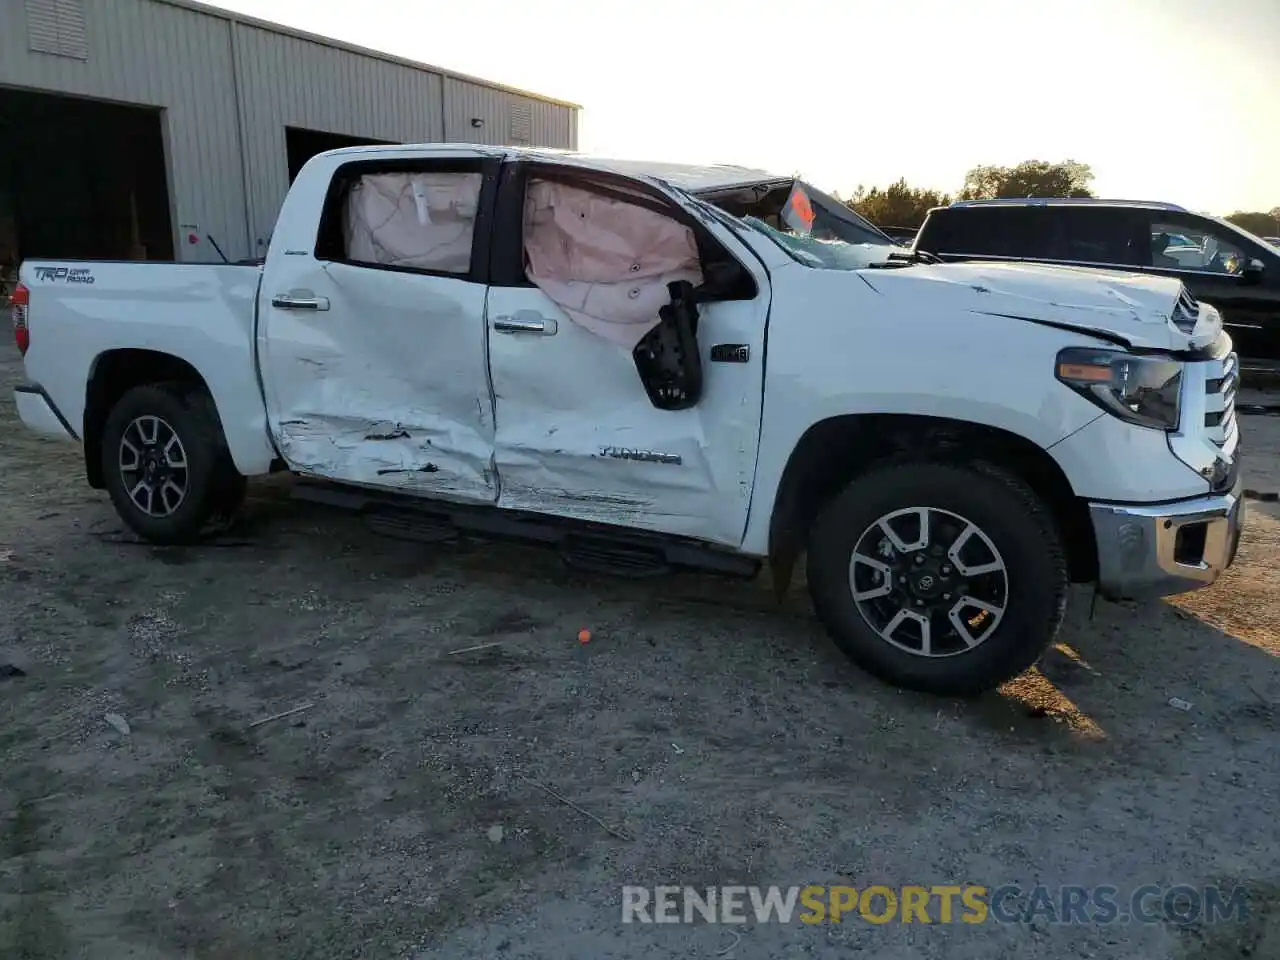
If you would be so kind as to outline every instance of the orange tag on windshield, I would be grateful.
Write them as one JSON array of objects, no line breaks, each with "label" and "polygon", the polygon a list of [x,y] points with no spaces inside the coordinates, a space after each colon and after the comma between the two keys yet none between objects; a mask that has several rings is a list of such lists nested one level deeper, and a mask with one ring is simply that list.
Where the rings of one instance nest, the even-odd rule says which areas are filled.
[{"label": "orange tag on windshield", "polygon": [[793,192],[790,205],[793,211],[807,229],[811,229],[815,219],[815,214],[808,197],[803,191],[798,188]]}]

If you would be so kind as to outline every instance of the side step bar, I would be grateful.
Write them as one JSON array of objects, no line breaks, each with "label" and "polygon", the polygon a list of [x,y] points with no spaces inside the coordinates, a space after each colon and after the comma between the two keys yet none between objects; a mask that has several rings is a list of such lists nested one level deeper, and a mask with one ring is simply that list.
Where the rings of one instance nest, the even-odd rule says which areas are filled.
[{"label": "side step bar", "polygon": [[557,547],[566,565],[583,571],[635,578],[663,575],[679,567],[750,579],[758,574],[762,562],[711,547],[699,542],[594,523],[586,523],[436,500],[423,500],[299,478],[292,491],[293,499],[359,513],[372,531],[392,538],[427,543],[447,542],[467,533],[495,539],[511,539]]}]

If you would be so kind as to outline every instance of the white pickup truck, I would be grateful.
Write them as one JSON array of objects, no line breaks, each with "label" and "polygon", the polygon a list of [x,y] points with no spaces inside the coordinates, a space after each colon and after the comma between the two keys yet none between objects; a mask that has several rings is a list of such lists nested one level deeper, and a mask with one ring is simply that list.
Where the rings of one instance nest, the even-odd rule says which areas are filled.
[{"label": "white pickup truck", "polygon": [[1113,598],[1168,595],[1212,583],[1234,559],[1242,520],[1235,409],[1237,362],[1216,310],[1193,301],[1176,280],[1010,263],[944,264],[903,251],[841,204],[798,180],[740,168],[657,165],[535,150],[452,144],[347,148],[314,157],[291,187],[262,266],[27,261],[13,297],[15,333],[28,377],[14,397],[27,428],[82,443],[89,484],[106,489],[124,521],[147,541],[186,543],[239,504],[246,478],[289,469],[312,496],[365,509],[386,530],[425,537],[455,529],[548,541],[579,565],[638,574],[689,566],[753,576],[766,561],[780,590],[803,555],[815,610],[845,654],[890,683],[951,695],[987,690],[1032,665],[1056,636],[1073,580]]}]

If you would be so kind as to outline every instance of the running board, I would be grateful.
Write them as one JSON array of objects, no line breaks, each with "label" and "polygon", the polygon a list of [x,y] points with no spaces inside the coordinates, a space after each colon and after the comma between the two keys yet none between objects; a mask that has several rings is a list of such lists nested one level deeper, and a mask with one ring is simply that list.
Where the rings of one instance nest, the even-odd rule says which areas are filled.
[{"label": "running board", "polygon": [[373,532],[395,539],[427,543],[436,543],[456,540],[458,533],[456,526],[448,518],[402,509],[377,509],[363,513],[367,525]]},{"label": "running board", "polygon": [[561,558],[567,566],[583,572],[598,573],[635,578],[645,578],[670,573],[672,568],[663,551],[655,547],[637,545],[594,536],[586,537],[572,533],[561,542]]},{"label": "running board", "polygon": [[635,578],[658,576],[680,567],[744,578],[756,577],[761,567],[760,561],[711,547],[700,542],[600,524],[581,522],[489,507],[397,495],[300,478],[293,487],[291,498],[360,514],[371,530],[384,536],[424,543],[447,542],[464,533],[495,539],[510,539],[556,547],[566,565],[582,571]]}]

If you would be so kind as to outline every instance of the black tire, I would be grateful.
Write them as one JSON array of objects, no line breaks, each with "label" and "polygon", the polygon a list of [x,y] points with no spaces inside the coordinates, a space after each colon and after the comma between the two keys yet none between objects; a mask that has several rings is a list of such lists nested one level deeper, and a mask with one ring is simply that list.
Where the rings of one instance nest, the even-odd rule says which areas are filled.
[{"label": "black tire", "polygon": [[[1064,616],[1070,581],[1061,539],[1049,510],[1023,482],[987,464],[907,463],[884,467],[857,478],[822,509],[809,539],[807,577],[815,609],[840,651],[869,672],[899,687],[940,695],[973,696],[994,688],[1031,667],[1054,641]],[[1006,605],[1001,617],[977,645],[965,649],[957,632],[952,640],[960,651],[950,656],[929,657],[907,651],[883,638],[855,603],[850,571],[854,551],[865,532],[895,510],[916,507],[947,511],[975,524],[999,552],[1005,568]],[[897,595],[885,599],[885,610],[897,602]],[[909,556],[895,549],[891,557]]]},{"label": "black tire", "polygon": [[[159,545],[193,544],[212,519],[228,516],[237,509],[244,493],[244,478],[235,470],[212,399],[202,387],[178,383],[141,385],[128,391],[109,412],[104,428],[101,456],[104,480],[115,509],[127,526],[144,540]],[[121,466],[122,441],[126,431],[137,418],[158,417],[177,437],[185,454],[184,493],[175,509],[166,516],[150,515],[129,493],[133,487]]]},{"label": "black tire", "polygon": [[216,492],[212,520],[217,523],[230,523],[245,502],[247,491],[247,478],[237,472],[228,454],[227,461],[228,469],[222,473]]}]

